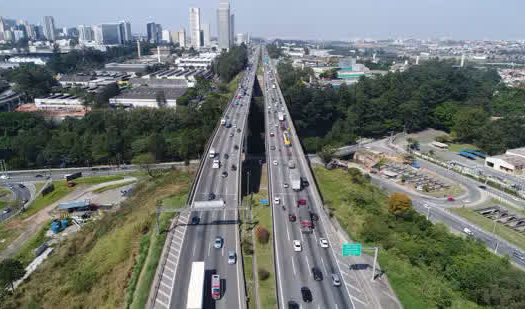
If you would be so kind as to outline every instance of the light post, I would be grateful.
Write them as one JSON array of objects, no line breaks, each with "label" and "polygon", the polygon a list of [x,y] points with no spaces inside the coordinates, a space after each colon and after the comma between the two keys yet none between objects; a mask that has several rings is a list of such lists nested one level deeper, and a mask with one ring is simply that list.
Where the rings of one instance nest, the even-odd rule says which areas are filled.
[{"label": "light post", "polygon": [[429,220],[430,212],[430,208],[431,208],[428,204],[424,204],[424,208],[428,209],[427,210],[427,214],[426,219]]},{"label": "light post", "polygon": [[497,253],[497,251],[499,244],[499,239],[497,237],[496,232],[495,234],[496,230],[496,221],[492,221],[495,223],[493,225],[493,229],[492,233],[495,238],[496,244],[494,249],[494,253]]}]

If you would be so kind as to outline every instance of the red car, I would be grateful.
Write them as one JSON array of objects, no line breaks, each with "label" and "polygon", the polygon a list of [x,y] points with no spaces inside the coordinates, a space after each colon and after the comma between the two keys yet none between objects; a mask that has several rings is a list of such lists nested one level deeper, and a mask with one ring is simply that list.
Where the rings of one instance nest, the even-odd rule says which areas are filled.
[{"label": "red car", "polygon": [[289,214],[288,217],[289,217],[289,221],[291,222],[295,222],[296,220],[296,216],[293,214]]},{"label": "red car", "polygon": [[451,196],[448,196],[447,200],[450,201],[455,201],[455,198]]},{"label": "red car", "polygon": [[274,135],[274,133],[272,132],[270,132],[270,136],[273,137]]},{"label": "red car", "polygon": [[305,199],[301,199],[297,201],[297,207],[299,207],[301,205],[306,205],[306,201]]}]

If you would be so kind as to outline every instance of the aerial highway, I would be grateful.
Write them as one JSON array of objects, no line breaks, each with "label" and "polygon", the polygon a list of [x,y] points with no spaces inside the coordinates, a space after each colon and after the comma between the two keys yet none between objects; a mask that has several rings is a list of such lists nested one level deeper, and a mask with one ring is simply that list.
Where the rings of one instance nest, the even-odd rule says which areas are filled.
[{"label": "aerial highway", "polygon": [[[222,118],[201,161],[200,167],[190,197],[191,212],[182,215],[178,225],[183,227],[182,231],[175,229],[174,241],[179,241],[177,249],[171,253],[178,256],[176,265],[170,265],[162,279],[154,306],[156,308],[186,308],[188,297],[192,298],[189,286],[193,262],[204,262],[205,273],[203,302],[205,308],[245,308],[246,304],[242,268],[242,262],[236,260],[231,264],[228,257],[233,253],[240,258],[240,250],[238,224],[238,206],[240,202],[240,181],[242,166],[242,156],[247,122],[260,47],[252,47],[247,68],[233,99],[226,108]],[[220,299],[212,299],[211,290],[211,275],[220,275]],[[224,204],[222,210],[212,206]]]},{"label": "aerial highway", "polygon": [[[267,165],[270,190],[270,197],[273,210],[273,218],[275,249],[275,255],[278,302],[280,308],[288,308],[289,303],[301,304],[301,308],[354,308],[360,306],[351,300],[333,251],[341,248],[333,248],[330,243],[321,245],[321,239],[327,239],[322,219],[318,217],[312,221],[314,227],[310,229],[302,227],[303,216],[300,207],[309,207],[311,212],[320,215],[322,211],[319,199],[315,197],[316,184],[311,185],[307,179],[312,179],[297,136],[293,136],[296,130],[290,129],[293,125],[285,103],[276,80],[272,66],[266,61],[264,69],[265,116]],[[301,292],[306,287],[311,293],[311,300]],[[340,280],[339,286],[332,281],[332,274],[336,275]],[[300,191],[294,190],[296,185],[299,180]],[[301,199],[305,205],[296,206]],[[315,276],[312,268],[317,268],[318,272]],[[267,53],[263,52],[263,59],[267,58]],[[319,280],[319,271],[323,279]]]}]

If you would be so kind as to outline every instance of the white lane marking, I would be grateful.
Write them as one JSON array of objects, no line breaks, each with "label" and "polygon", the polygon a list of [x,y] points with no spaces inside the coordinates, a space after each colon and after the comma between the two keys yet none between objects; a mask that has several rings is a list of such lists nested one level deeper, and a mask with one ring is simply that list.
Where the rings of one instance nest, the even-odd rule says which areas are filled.
[{"label": "white lane marking", "polygon": [[165,296],[169,298],[171,297],[171,296],[167,294],[167,293],[160,289],[158,289],[158,292],[163,294]]},{"label": "white lane marking", "polygon": [[326,273],[328,274],[331,273],[327,270],[329,269],[327,268],[323,258],[321,256],[321,263],[322,263],[324,268],[325,268]]},{"label": "white lane marking", "polygon": [[163,302],[157,298],[156,301],[156,303],[160,303],[158,304],[165,306],[163,307],[169,308],[169,305]]},{"label": "white lane marking", "polygon": [[310,264],[308,258],[308,254],[306,257],[306,261],[308,266],[308,270],[310,270],[311,269]]},{"label": "white lane marking", "polygon": [[293,255],[291,258],[292,264],[294,275],[296,275],[296,270]]},{"label": "white lane marking", "polygon": [[171,287],[162,281],[161,280],[161,284],[165,286],[171,290]]},{"label": "white lane marking", "polygon": [[335,304],[335,309],[338,309],[338,304]]},{"label": "white lane marking", "polygon": [[288,241],[291,241],[289,231],[288,225],[286,225],[286,228]]},{"label": "white lane marking", "polygon": [[[370,305],[369,304],[351,295],[350,296],[351,301],[352,299],[357,301],[366,306]],[[353,305],[353,302],[352,303]]]},{"label": "white lane marking", "polygon": [[208,256],[210,256],[211,244],[212,243],[209,243],[208,250]]},{"label": "white lane marking", "polygon": [[318,243],[318,240],[316,234],[318,233],[314,232],[313,235],[314,233],[315,242]]},{"label": "white lane marking", "polygon": [[198,242],[195,242],[193,248],[192,252],[192,256],[195,256],[195,253],[197,245]]}]

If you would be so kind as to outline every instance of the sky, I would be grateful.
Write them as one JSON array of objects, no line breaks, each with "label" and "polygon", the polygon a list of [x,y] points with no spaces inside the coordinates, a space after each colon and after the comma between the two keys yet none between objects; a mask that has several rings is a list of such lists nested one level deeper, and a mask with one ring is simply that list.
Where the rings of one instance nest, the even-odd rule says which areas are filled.
[{"label": "sky", "polygon": [[[248,32],[253,36],[269,38],[329,40],[346,40],[364,38],[379,39],[390,38],[449,39],[525,39],[525,0],[519,0],[332,0],[232,0],[232,5],[235,16],[235,32]],[[188,8],[193,7],[201,8],[201,23],[211,24],[212,35],[216,35],[216,8],[219,1],[208,0],[40,0],[0,0],[0,15],[9,18],[23,19],[33,23],[41,23],[43,15],[54,15],[56,27],[83,25],[90,25],[129,19],[132,25],[132,33],[145,33],[145,23],[153,21],[162,24],[164,29],[175,30],[182,28],[188,29]]]}]

